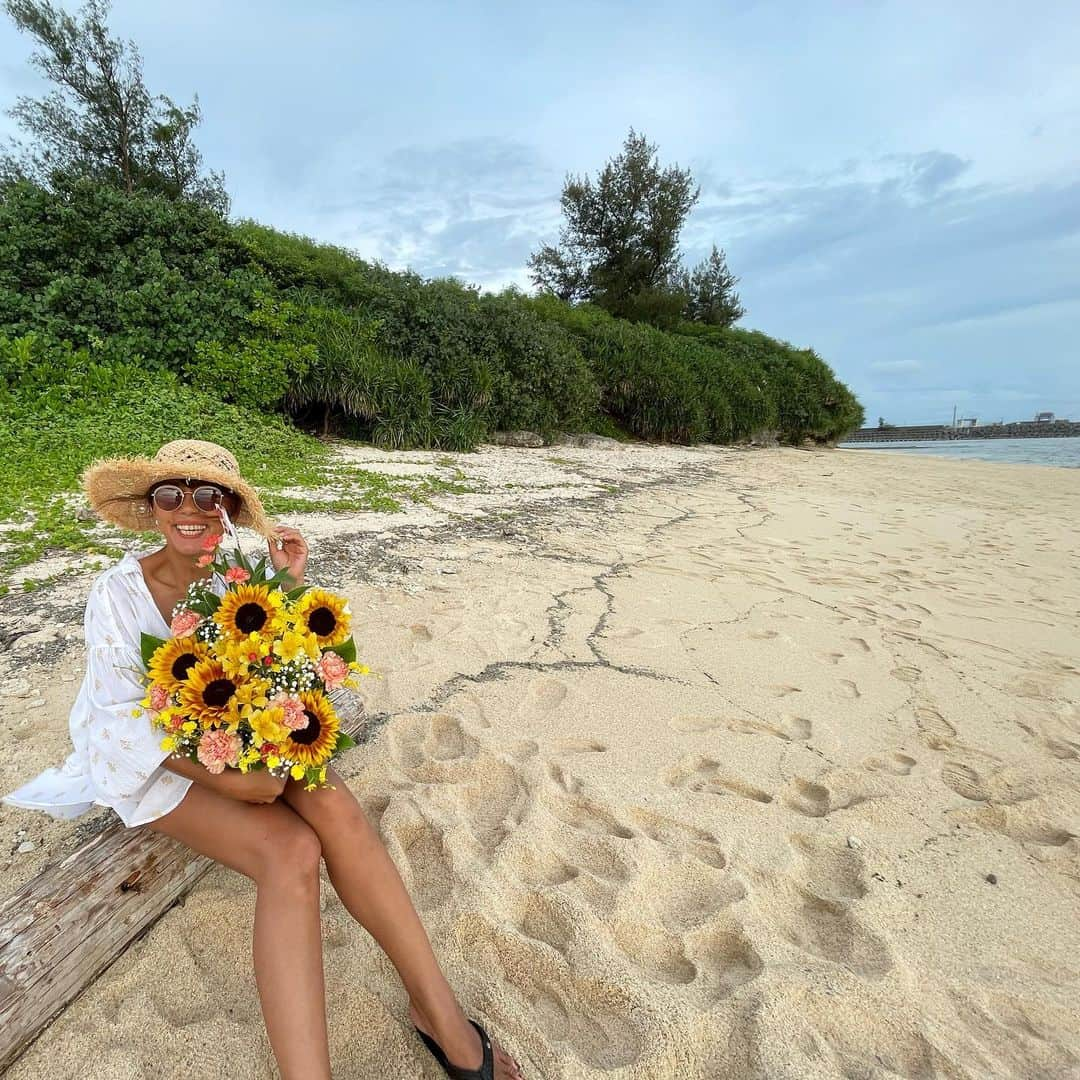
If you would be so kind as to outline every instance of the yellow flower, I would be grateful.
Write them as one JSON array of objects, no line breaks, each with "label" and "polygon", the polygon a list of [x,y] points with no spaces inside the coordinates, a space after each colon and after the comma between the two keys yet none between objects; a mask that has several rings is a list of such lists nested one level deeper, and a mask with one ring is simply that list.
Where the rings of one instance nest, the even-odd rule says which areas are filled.
[{"label": "yellow flower", "polygon": [[181,730],[186,734],[190,734],[197,730],[198,726],[194,721],[188,720],[181,725]]},{"label": "yellow flower", "polygon": [[281,624],[283,619],[284,596],[279,589],[269,589],[264,585],[251,585],[241,584],[230,588],[225,593],[213,617],[224,635],[234,638],[245,638],[250,634],[272,635]]},{"label": "yellow flower", "polygon": [[281,743],[288,735],[290,730],[284,724],[284,709],[280,707],[272,707],[252,713],[248,718],[253,732],[261,742]]},{"label": "yellow flower", "polygon": [[266,763],[269,768],[277,768],[281,763],[281,758],[274,754],[272,754],[267,757]]},{"label": "yellow flower", "polygon": [[320,654],[318,643],[313,635],[295,630],[287,630],[279,641],[275,643],[274,650],[277,656],[284,662],[290,662],[302,656],[306,656],[313,660],[317,660]]},{"label": "yellow flower", "polygon": [[301,764],[318,766],[324,764],[332,755],[337,743],[340,721],[329,699],[320,691],[302,691],[298,694],[309,722],[305,728],[287,731],[287,737],[280,741],[281,752],[286,757]]},{"label": "yellow flower", "polygon": [[253,676],[242,681],[236,687],[235,698],[236,705],[242,717],[249,720],[256,709],[264,708],[267,704],[270,684],[267,680]]},{"label": "yellow flower", "polygon": [[321,588],[308,588],[296,602],[292,613],[298,624],[316,637],[319,647],[324,648],[340,644],[348,639],[351,619],[348,600]]},{"label": "yellow flower", "polygon": [[294,764],[290,770],[290,774],[293,779],[298,780],[302,779],[304,777],[306,770],[305,766],[298,764]]},{"label": "yellow flower", "polygon": [[175,750],[177,744],[175,738],[168,736],[161,741],[160,746],[160,750],[171,751]]},{"label": "yellow flower", "polygon": [[239,757],[238,764],[241,772],[245,773],[250,770],[251,766],[259,761],[260,756],[257,750],[250,749]]},{"label": "yellow flower", "polygon": [[174,638],[167,641],[155,651],[148,666],[148,677],[150,681],[163,687],[171,694],[184,685],[191,670],[196,664],[210,658],[210,652],[206,644],[190,635],[182,638]]},{"label": "yellow flower", "polygon": [[215,643],[215,653],[228,673],[247,677],[250,666],[255,666],[260,670],[264,669],[263,658],[272,654],[273,635],[267,636],[253,633],[241,638],[234,638],[223,636]]}]

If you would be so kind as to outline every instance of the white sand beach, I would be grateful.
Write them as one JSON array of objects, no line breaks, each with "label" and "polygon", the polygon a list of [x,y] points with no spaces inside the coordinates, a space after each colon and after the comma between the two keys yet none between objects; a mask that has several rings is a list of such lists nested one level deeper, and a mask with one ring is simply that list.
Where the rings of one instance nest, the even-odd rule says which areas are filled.
[{"label": "white sand beach", "polygon": [[[360,657],[382,676],[363,683],[371,735],[339,767],[386,840],[460,1000],[537,1080],[924,1078],[1062,1078],[1080,1075],[1080,470],[841,450],[560,447],[453,455],[340,448],[341,461],[394,474],[463,471],[474,493],[438,496],[401,514],[283,515],[310,538],[310,577],[349,596]],[[250,965],[254,884],[218,867],[117,959],[7,1070],[8,1080],[179,1080],[197,1076],[263,1080],[276,1076]],[[81,676],[81,610],[94,570],[47,590],[4,598],[0,629],[41,627],[13,638],[0,657],[0,786],[5,792],[68,752],[67,712]],[[323,880],[324,936],[332,1060],[340,1080],[436,1080],[443,1075],[411,1030],[397,973]],[[0,890],[9,893],[93,832],[111,811],[67,823],[8,807],[0,811]]]}]

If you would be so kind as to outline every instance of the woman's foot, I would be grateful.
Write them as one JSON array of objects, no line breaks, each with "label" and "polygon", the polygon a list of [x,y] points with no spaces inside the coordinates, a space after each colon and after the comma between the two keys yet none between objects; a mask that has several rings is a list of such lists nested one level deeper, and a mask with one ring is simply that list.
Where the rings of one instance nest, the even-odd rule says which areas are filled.
[{"label": "woman's foot", "polygon": [[[436,1035],[430,1022],[410,999],[409,1016],[415,1026],[437,1042],[450,1062],[455,1065],[469,1069],[479,1069],[483,1061],[483,1047],[479,1036],[472,1024],[464,1017],[460,1032]],[[495,1040],[491,1038],[496,1080],[524,1080],[523,1074],[515,1061]]]}]

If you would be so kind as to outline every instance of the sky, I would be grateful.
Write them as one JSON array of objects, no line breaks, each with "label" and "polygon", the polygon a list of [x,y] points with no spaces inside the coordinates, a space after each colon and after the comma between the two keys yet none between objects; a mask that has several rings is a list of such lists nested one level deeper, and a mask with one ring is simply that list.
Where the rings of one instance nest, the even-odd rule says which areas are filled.
[{"label": "sky", "polygon": [[[109,20],[114,35],[139,44],[147,86],[185,104],[197,92],[205,120],[195,136],[207,166],[224,172],[234,218],[251,218],[432,277],[450,275],[492,291],[512,283],[531,289],[526,260],[541,244],[558,242],[561,193],[567,175],[593,175],[618,153],[631,127],[656,145],[660,164],[689,168],[701,192],[682,232],[681,249],[690,266],[706,257],[714,243],[725,251],[747,313],[738,324],[817,351],[864,404],[867,423],[949,423],[953,414],[985,421],[1031,419],[1038,410],[1080,420],[1080,7],[1071,2],[803,2],[579,0],[541,5],[400,0],[391,6],[327,0],[191,0],[181,5],[150,0],[115,0]],[[0,109],[46,88],[28,61],[33,45],[0,15]],[[3,116],[0,137],[17,131]]]}]

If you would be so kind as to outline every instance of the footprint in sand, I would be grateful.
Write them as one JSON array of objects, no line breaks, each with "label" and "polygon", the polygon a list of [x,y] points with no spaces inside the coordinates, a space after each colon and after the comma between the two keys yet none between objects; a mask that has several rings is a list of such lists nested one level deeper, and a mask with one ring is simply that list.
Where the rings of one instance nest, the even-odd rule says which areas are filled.
[{"label": "footprint in sand", "polygon": [[812,722],[806,718],[785,714],[778,725],[762,721],[744,718],[729,721],[727,725],[728,729],[735,732],[747,734],[768,734],[786,741],[803,741],[809,738],[812,732]]},{"label": "footprint in sand", "polygon": [[559,706],[567,696],[567,688],[565,684],[557,679],[547,678],[531,683],[523,705],[526,711],[538,716],[544,716]]},{"label": "footprint in sand", "polygon": [[941,779],[948,788],[965,799],[982,802],[989,801],[990,793],[978,772],[971,767],[955,761],[948,761],[943,766],[941,772]]},{"label": "footprint in sand", "polygon": [[442,830],[425,819],[412,799],[395,799],[383,816],[383,832],[388,841],[387,846],[401,872],[409,893],[418,911],[426,912],[442,904],[453,891],[455,880],[445,855]]},{"label": "footprint in sand", "polygon": [[659,927],[628,921],[617,921],[613,927],[613,935],[616,947],[652,980],[673,985],[682,985],[692,982],[698,975],[697,967],[687,958],[682,940],[679,936]]},{"label": "footprint in sand", "polygon": [[779,636],[778,631],[767,629],[751,630],[747,636],[752,639],[757,640],[766,640],[773,639]]},{"label": "footprint in sand", "polygon": [[573,940],[576,923],[572,909],[564,897],[557,893],[532,891],[519,902],[520,906],[516,917],[512,920],[522,934],[553,949],[565,957]]},{"label": "footprint in sand", "polygon": [[709,927],[689,936],[686,945],[687,955],[696,963],[698,971],[697,985],[706,1008],[726,998],[741,987],[757,978],[764,968],[761,958],[741,930]]},{"label": "footprint in sand", "polygon": [[697,732],[711,730],[719,727],[722,722],[719,718],[696,716],[682,716],[669,719],[668,724],[673,730],[684,732]]},{"label": "footprint in sand", "polygon": [[1049,848],[1060,848],[1077,839],[1077,834],[1049,820],[1045,808],[1028,804],[1021,806],[1007,806],[989,805],[949,815],[956,820],[968,821],[980,827],[1000,834],[1022,843],[1030,843]]},{"label": "footprint in sand", "polygon": [[914,709],[916,724],[921,739],[930,748],[936,750],[947,750],[953,746],[958,731],[935,709],[924,706],[919,706]]},{"label": "footprint in sand", "polygon": [[898,751],[891,751],[881,755],[868,757],[863,762],[863,767],[871,771],[889,772],[895,775],[909,775],[917,763],[916,759]]},{"label": "footprint in sand", "polygon": [[802,692],[799,687],[788,684],[770,684],[765,688],[768,693],[777,698],[784,697],[794,693]]},{"label": "footprint in sand", "polygon": [[651,840],[678,851],[685,851],[706,864],[716,869],[724,869],[727,864],[727,859],[716,837],[711,833],[692,825],[674,820],[642,808],[631,808],[629,815],[636,827]]},{"label": "footprint in sand", "polygon": [[642,1056],[642,1042],[630,1019],[631,1004],[624,1002],[625,995],[616,991],[605,996],[605,1000],[624,1003],[626,1015],[605,1012],[599,1005],[598,996],[604,988],[585,982],[578,991],[565,998],[562,986],[547,985],[538,986],[530,973],[535,968],[523,957],[524,969],[519,972],[515,963],[507,969],[507,979],[518,988],[528,1003],[527,1012],[553,1051],[559,1055],[555,1075],[565,1075],[580,1071],[581,1065],[604,1071],[627,1068]]},{"label": "footprint in sand", "polygon": [[528,886],[541,887],[557,886],[573,880],[579,876],[580,870],[555,852],[530,845],[517,850],[508,860],[517,877]]},{"label": "footprint in sand", "polygon": [[414,714],[394,718],[390,727],[391,752],[399,765],[413,780],[421,782],[444,782],[450,779],[459,765],[467,769],[478,751],[478,742],[465,732],[458,718],[448,714]]},{"label": "footprint in sand", "polygon": [[861,697],[861,692],[854,681],[845,679],[838,680],[842,692],[850,698],[855,699]]},{"label": "footprint in sand", "polygon": [[585,738],[570,738],[556,741],[553,745],[552,752],[556,754],[572,754],[599,753],[607,751],[607,745],[597,740]]},{"label": "footprint in sand", "polygon": [[911,684],[918,682],[922,674],[920,669],[909,666],[901,666],[891,670],[890,673],[893,677],[901,681]]},{"label": "footprint in sand", "polygon": [[502,841],[520,826],[531,803],[533,793],[510,763],[493,757],[484,757],[467,775],[451,785],[446,797],[456,806],[454,817],[470,828],[484,853],[491,858]]},{"label": "footprint in sand", "polygon": [[843,901],[859,899],[867,893],[867,886],[864,880],[864,866],[862,857],[843,841],[832,841],[804,834],[791,834],[789,841],[802,862],[802,876],[808,889],[823,899]]},{"label": "footprint in sand", "polygon": [[578,831],[627,839],[631,838],[635,835],[632,830],[623,825],[607,810],[581,795],[572,797],[552,796],[546,803],[556,817]]},{"label": "footprint in sand", "polygon": [[860,792],[829,787],[825,784],[796,777],[787,785],[783,800],[786,806],[807,817],[822,817],[841,809],[852,808],[870,800],[873,796]]},{"label": "footprint in sand", "polygon": [[848,639],[854,644],[864,653],[869,653],[872,651],[870,646],[861,636]]},{"label": "footprint in sand", "polygon": [[840,652],[818,652],[814,654],[817,659],[824,663],[832,665],[836,665],[846,658],[845,654]]},{"label": "footprint in sand", "polygon": [[[720,875],[709,874],[705,881],[696,867],[691,875],[677,865],[669,865],[657,872],[657,885],[649,899],[650,907],[654,908],[662,924],[672,930],[681,933],[705,923],[722,911],[746,898],[748,890],[739,876],[730,872]],[[642,882],[636,884],[637,894],[643,893]],[[695,864],[685,863],[682,867],[694,867]]]},{"label": "footprint in sand", "polygon": [[549,777],[560,789],[569,794],[578,794],[583,790],[584,784],[581,779],[565,773],[561,765],[549,761],[546,766],[546,770]]},{"label": "footprint in sand", "polygon": [[722,775],[720,762],[700,755],[693,755],[662,772],[662,778],[669,786],[683,788],[697,792],[705,792],[721,795],[731,794],[760,803],[771,803],[773,796],[742,780]]},{"label": "footprint in sand", "polygon": [[883,977],[893,966],[893,958],[887,945],[863,926],[850,909],[851,902],[820,897],[808,889],[786,882],[781,888],[782,902],[775,906],[775,924],[781,936],[796,947],[816,957],[843,966],[863,977],[875,979]]}]

